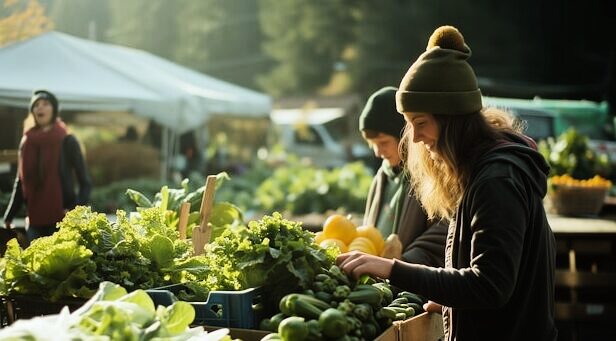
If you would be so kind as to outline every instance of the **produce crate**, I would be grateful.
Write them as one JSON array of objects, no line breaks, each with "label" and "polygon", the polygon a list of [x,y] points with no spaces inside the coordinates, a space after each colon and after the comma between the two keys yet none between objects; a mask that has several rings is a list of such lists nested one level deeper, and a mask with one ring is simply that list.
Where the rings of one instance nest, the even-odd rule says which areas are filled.
[{"label": "produce crate", "polygon": [[3,324],[10,325],[18,319],[29,319],[38,316],[57,314],[61,311],[64,306],[68,306],[71,312],[82,306],[87,301],[83,299],[65,299],[54,302],[50,302],[37,295],[11,295],[1,297],[3,307],[2,322]]},{"label": "produce crate", "polygon": [[[8,296],[0,296],[2,304],[0,311],[0,322],[2,326],[9,325],[19,319],[28,319],[39,316],[57,314],[61,311],[64,306],[68,306],[70,312],[72,312],[80,307],[87,301],[86,299],[68,298],[53,302],[44,299],[38,295],[10,295]],[[150,296],[156,305],[169,305],[173,302],[168,303],[169,298],[163,295],[159,295],[146,291]]]},{"label": "produce crate", "polygon": [[546,201],[546,207],[549,212],[569,216],[594,216],[598,215],[602,208],[608,192],[608,188],[577,187],[558,186],[549,192]]},{"label": "produce crate", "polygon": [[374,340],[376,341],[437,341],[444,340],[444,334],[442,318],[442,314],[424,312],[424,313],[403,321],[395,321],[393,325]]},{"label": "produce crate", "polygon": [[[205,302],[189,302],[195,309],[195,319],[193,323],[195,325],[250,329],[256,329],[264,312],[258,308],[261,296],[261,288],[251,288],[240,291],[214,291],[210,292]],[[172,285],[169,286],[146,290],[157,305],[162,305],[167,306],[178,300],[175,295],[186,288],[181,285]]]}]

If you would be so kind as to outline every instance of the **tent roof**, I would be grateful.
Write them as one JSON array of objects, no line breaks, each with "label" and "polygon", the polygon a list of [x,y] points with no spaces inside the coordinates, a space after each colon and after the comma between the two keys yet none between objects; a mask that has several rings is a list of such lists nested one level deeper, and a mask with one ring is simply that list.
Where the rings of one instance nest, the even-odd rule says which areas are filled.
[{"label": "tent roof", "polygon": [[271,99],[267,95],[216,79],[176,64],[149,53],[131,48],[86,40],[58,32],[49,32],[31,39],[0,48],[0,103],[9,106],[27,108],[33,89],[45,88],[55,93],[59,99],[61,110],[101,111],[128,111],[153,120],[180,133],[193,129],[204,123],[214,114],[227,114],[254,117],[267,117],[271,110]]},{"label": "tent roof", "polygon": [[303,123],[312,124],[323,124],[338,118],[344,116],[344,109],[340,108],[316,108],[311,110],[299,109],[276,109],[271,112],[270,117],[273,122],[277,124],[284,125]]}]

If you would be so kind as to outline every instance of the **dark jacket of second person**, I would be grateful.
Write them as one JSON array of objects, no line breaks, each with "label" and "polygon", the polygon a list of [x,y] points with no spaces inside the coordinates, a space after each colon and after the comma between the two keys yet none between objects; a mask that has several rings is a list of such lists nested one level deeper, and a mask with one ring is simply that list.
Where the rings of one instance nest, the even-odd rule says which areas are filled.
[{"label": "dark jacket of second person", "polygon": [[[429,221],[421,205],[410,190],[409,178],[404,180],[405,195],[398,204],[393,230],[397,234],[402,244],[402,261],[438,267],[444,266],[445,244],[448,227],[444,221]],[[364,216],[364,225],[376,226],[381,203],[388,180],[387,176],[382,166],[377,172],[373,180],[368,194],[366,208]]]}]

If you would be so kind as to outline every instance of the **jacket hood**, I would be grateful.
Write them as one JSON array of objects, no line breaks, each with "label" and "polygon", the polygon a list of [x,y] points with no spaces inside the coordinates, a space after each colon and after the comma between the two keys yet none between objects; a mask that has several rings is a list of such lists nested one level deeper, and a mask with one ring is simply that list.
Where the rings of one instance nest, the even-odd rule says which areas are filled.
[{"label": "jacket hood", "polygon": [[481,169],[484,164],[497,161],[502,162],[509,162],[526,174],[536,190],[543,198],[547,192],[547,179],[550,168],[544,157],[538,152],[536,143],[530,138],[524,135],[506,134],[506,139],[500,143],[491,150],[479,161],[477,169]]}]

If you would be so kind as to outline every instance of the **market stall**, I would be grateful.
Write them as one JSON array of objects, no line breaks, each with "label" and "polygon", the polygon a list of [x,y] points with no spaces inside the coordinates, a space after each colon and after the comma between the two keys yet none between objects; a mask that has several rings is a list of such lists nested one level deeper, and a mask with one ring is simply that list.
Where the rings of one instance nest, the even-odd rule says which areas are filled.
[{"label": "market stall", "polygon": [[[248,118],[261,117],[267,118],[271,109],[271,99],[267,95],[220,80],[187,68],[141,50],[83,39],[59,32],[52,31],[27,40],[2,47],[0,53],[0,106],[27,109],[33,90],[43,88],[50,90],[60,98],[61,110],[70,111],[114,112],[128,112],[156,122],[163,127],[161,154],[164,161],[170,160],[178,148],[177,143],[180,134],[200,127],[217,114]],[[45,54],[44,63],[40,59],[41,51]],[[13,127],[18,131],[22,127]]]}]

